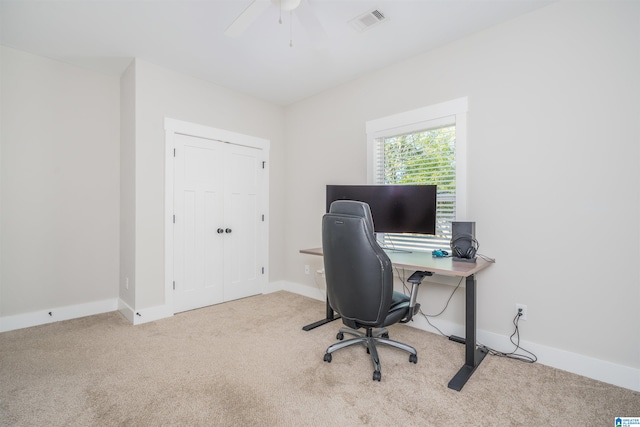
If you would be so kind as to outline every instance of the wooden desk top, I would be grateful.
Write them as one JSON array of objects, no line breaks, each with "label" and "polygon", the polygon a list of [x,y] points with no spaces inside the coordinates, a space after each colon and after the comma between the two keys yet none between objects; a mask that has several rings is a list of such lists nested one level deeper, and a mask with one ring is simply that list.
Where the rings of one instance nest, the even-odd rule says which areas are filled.
[{"label": "wooden desk top", "polygon": [[[458,261],[454,261],[452,257],[442,258],[433,258],[430,253],[420,252],[402,252],[388,250],[387,253],[394,266],[410,270],[427,271],[448,276],[467,277],[472,275],[488,267],[491,263],[482,258],[477,258],[475,263],[470,263]],[[322,248],[300,249],[300,253],[312,255],[322,256],[323,252]]]}]

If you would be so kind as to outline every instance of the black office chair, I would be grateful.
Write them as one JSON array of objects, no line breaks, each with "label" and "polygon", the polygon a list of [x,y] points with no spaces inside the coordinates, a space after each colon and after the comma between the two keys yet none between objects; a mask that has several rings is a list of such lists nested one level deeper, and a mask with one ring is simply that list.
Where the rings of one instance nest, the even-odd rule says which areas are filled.
[{"label": "black office chair", "polygon": [[[376,344],[383,344],[401,349],[410,353],[409,361],[417,364],[417,352],[412,346],[389,339],[389,335],[386,327],[398,322],[407,323],[418,310],[419,306],[416,302],[418,286],[426,273],[418,272],[411,277],[412,289],[410,297],[393,290],[393,272],[391,260],[376,241],[371,213],[368,203],[343,200],[333,202],[330,207],[330,212],[324,215],[322,225],[322,236],[328,303],[341,317],[346,328],[341,328],[337,335],[337,339],[342,340],[345,334],[352,334],[355,338],[333,344],[326,351],[324,361],[331,362],[333,352],[351,345],[360,344],[365,345],[374,365],[373,380],[381,381],[381,368]],[[365,329],[363,333],[357,329]]]}]

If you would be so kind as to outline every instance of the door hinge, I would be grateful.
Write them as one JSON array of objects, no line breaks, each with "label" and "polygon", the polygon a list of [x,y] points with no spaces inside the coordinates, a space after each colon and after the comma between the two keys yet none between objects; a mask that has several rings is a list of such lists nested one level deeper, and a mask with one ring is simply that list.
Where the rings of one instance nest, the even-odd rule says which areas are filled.
[{"label": "door hinge", "polygon": [[262,222],[266,221],[265,220],[265,216],[266,215],[262,214]]},{"label": "door hinge", "polygon": [[262,268],[262,274],[266,273],[265,272],[265,268],[263,266]]},{"label": "door hinge", "polygon": [[175,281],[173,281],[173,290],[175,290]]},{"label": "door hinge", "polygon": [[173,218],[173,222],[175,225],[175,220],[176,218],[174,213]]},{"label": "door hinge", "polygon": [[263,161],[262,164],[262,169],[265,169],[266,161]]},{"label": "door hinge", "polygon": [[176,150],[174,147],[173,152],[173,156],[176,157]]}]

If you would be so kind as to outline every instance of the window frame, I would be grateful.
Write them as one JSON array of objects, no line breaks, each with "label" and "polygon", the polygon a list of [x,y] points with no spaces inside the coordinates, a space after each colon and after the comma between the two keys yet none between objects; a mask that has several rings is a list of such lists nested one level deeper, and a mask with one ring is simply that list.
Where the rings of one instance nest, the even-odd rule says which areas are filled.
[{"label": "window frame", "polygon": [[456,128],[456,207],[454,217],[456,221],[465,220],[467,212],[467,127],[468,99],[464,97],[372,120],[366,122],[367,144],[367,184],[380,184],[375,182],[375,172],[376,140],[383,138],[419,131],[441,126],[447,123],[454,123]]}]

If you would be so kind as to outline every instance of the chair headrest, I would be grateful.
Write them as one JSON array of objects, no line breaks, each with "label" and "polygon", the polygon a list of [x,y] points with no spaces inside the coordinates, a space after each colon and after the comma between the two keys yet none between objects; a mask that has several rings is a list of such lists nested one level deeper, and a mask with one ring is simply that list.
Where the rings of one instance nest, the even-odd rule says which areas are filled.
[{"label": "chair headrest", "polygon": [[331,203],[330,207],[329,214],[345,215],[359,217],[364,219],[368,231],[373,234],[374,232],[374,227],[373,220],[370,208],[368,204],[364,202],[349,200],[338,200]]}]

